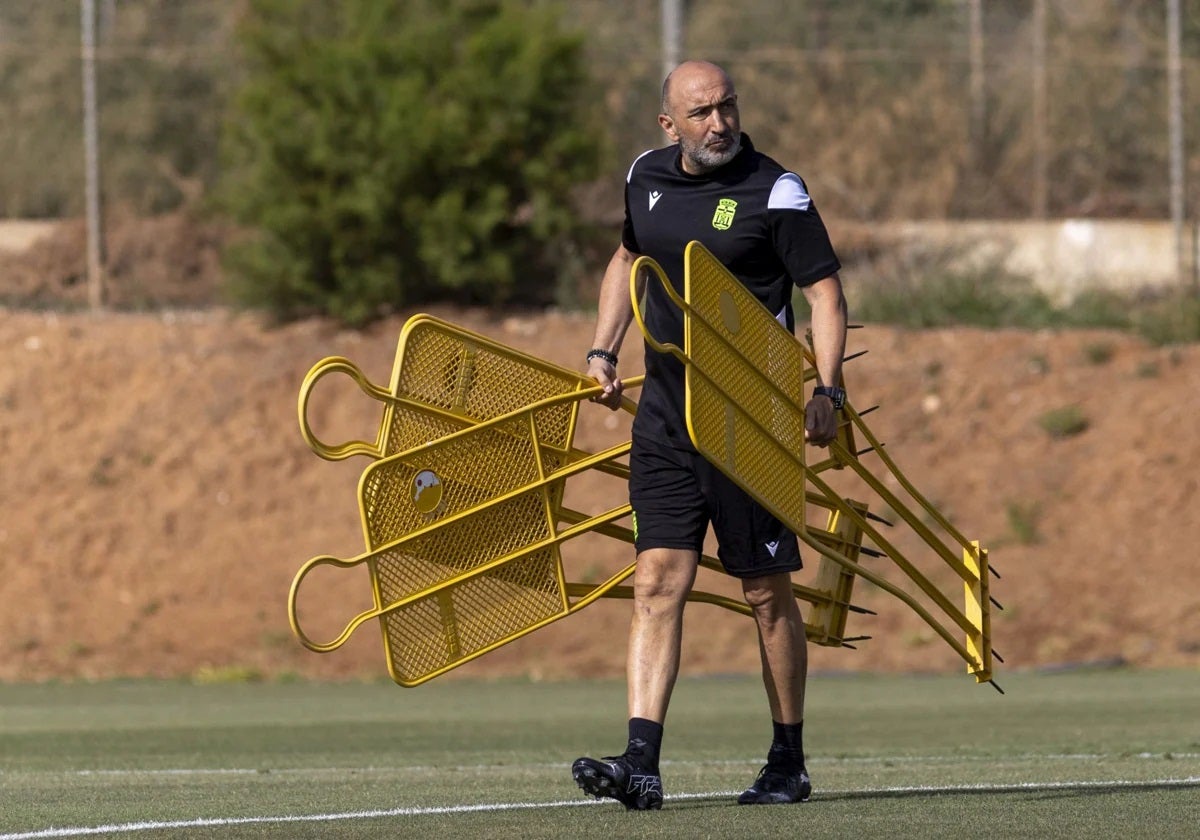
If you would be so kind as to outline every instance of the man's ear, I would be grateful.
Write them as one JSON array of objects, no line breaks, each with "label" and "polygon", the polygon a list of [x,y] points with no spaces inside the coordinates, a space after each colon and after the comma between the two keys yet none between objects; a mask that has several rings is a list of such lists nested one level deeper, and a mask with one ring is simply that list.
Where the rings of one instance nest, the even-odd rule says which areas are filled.
[{"label": "man's ear", "polygon": [[658,119],[660,125],[664,131],[673,142],[678,142],[679,138],[679,134],[676,130],[674,122],[670,116],[666,114],[659,114]]}]

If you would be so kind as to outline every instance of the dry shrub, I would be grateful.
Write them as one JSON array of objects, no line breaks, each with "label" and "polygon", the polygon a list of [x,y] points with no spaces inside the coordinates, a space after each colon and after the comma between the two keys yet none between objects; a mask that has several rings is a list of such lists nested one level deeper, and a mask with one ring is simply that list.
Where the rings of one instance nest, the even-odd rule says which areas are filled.
[{"label": "dry shrub", "polygon": [[[115,212],[105,224],[105,303],[119,309],[206,306],[217,301],[221,284],[220,249],[226,230],[219,224],[202,220],[186,210],[141,219],[126,212]],[[4,279],[0,301],[9,305],[79,308],[88,304],[86,273],[86,227],[80,218],[61,221],[54,231],[22,252],[0,254],[0,274]]]}]

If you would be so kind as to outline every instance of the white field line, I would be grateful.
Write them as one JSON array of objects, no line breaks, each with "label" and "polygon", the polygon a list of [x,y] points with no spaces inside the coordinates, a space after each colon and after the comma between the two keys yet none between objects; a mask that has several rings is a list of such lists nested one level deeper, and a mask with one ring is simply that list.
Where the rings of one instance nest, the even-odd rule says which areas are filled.
[{"label": "white field line", "polygon": [[[330,822],[351,820],[511,811],[618,804],[585,799],[573,799],[548,802],[521,802],[432,807],[416,807],[317,814],[136,822],[95,826],[52,828],[0,835],[0,840],[33,840],[104,835],[121,833],[249,825]],[[929,786],[901,786],[866,789],[825,790],[817,795],[817,799],[849,796],[861,798],[902,794],[1005,793],[1087,789],[1200,787],[1200,776],[1192,777],[1143,780],[1070,781],[1066,782]],[[704,793],[667,795],[666,801],[729,799],[738,796],[739,790]]]},{"label": "white field line", "polygon": [[[9,776],[55,775],[79,777],[135,776],[140,777],[166,776],[275,775],[308,775],[357,773],[456,772],[481,772],[559,769],[567,767],[565,762],[522,764],[420,765],[300,768],[218,768],[88,769],[60,771],[0,771],[0,777]],[[1116,753],[1074,753],[1052,754],[1030,753],[1007,756],[978,755],[974,756],[889,756],[825,757],[811,760],[814,768],[847,764],[950,764],[986,762],[994,765],[1033,760],[1046,761],[1170,760],[1187,760],[1200,759],[1200,753],[1167,751],[1163,752]],[[741,759],[683,760],[662,760],[661,767],[760,766],[762,757]]]}]

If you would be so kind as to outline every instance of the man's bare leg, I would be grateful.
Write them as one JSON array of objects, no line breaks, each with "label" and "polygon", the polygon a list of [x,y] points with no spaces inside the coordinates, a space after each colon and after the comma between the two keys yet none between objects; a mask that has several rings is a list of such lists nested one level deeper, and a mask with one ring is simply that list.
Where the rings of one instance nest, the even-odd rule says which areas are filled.
[{"label": "man's bare leg", "polygon": [[807,668],[807,643],[805,627],[791,588],[790,574],[782,573],[743,580],[743,591],[747,602],[752,608],[758,629],[764,682],[773,721],[773,738],[766,765],[752,785],[738,797],[739,804],[781,804],[807,801],[811,793],[811,784],[806,770],[802,739]]},{"label": "man's bare leg", "polygon": [[658,756],[662,740],[662,727],[678,672],[681,646],[683,611],[696,574],[698,557],[695,551],[668,549],[651,549],[639,553],[634,578],[634,607],[630,631],[627,664],[629,719],[629,741],[624,754],[600,759],[581,757],[572,764],[572,775],[582,790],[599,798],[614,798],[633,811],[661,808],[663,796]]},{"label": "man's bare leg", "polygon": [[697,573],[698,553],[692,550],[656,548],[639,553],[634,578],[634,605],[630,630],[627,663],[627,685],[629,716],[663,723],[679,669],[684,607]]},{"label": "man's bare leg", "polygon": [[752,608],[758,629],[764,682],[773,719],[779,723],[792,724],[803,722],[807,671],[807,641],[802,617],[791,588],[791,579],[788,573],[743,579],[743,591],[747,604]]}]

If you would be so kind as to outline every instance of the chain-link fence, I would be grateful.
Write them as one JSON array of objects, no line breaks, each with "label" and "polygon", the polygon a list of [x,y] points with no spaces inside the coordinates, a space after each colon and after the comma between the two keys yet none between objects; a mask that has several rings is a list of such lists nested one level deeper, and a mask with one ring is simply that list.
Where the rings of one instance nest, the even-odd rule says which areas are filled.
[{"label": "chain-link fence", "polygon": [[[864,219],[1057,216],[1163,218],[1168,214],[1170,188],[1166,8],[1165,0],[811,0],[742,3],[688,2],[682,54],[708,57],[729,67],[739,85],[745,125],[761,147],[802,171],[824,197],[824,207],[838,216]],[[661,140],[654,123],[660,67],[656,3],[581,3],[588,15],[597,76],[620,80],[610,97],[623,152]],[[1194,105],[1200,86],[1200,2],[1181,3],[1184,137],[1188,138],[1187,183],[1195,183],[1200,171],[1197,137],[1200,112]]]},{"label": "chain-link fence", "polygon": [[[805,177],[829,218],[868,222],[903,219],[1170,218],[1173,195],[1194,216],[1200,178],[1200,0],[750,0],[740,3],[694,0],[683,4],[681,56],[707,57],[728,67],[739,86],[744,127],[761,147]],[[242,72],[235,30],[246,0],[95,0],[99,184],[107,218],[125,213],[139,218],[202,206],[220,171],[221,124]],[[80,218],[85,210],[80,0],[27,3],[0,3],[0,218]],[[584,32],[595,82],[595,105],[611,141],[614,183],[598,186],[592,207],[602,218],[620,214],[619,174],[637,152],[665,141],[656,123],[663,62],[662,6],[646,0],[566,0],[564,20]],[[1170,127],[1168,7],[1179,3],[1182,92],[1175,135]]]}]

